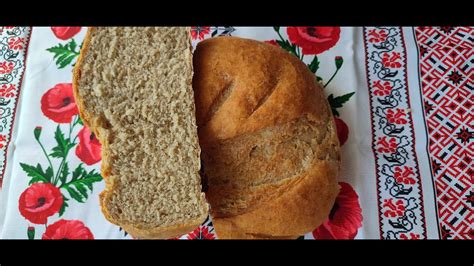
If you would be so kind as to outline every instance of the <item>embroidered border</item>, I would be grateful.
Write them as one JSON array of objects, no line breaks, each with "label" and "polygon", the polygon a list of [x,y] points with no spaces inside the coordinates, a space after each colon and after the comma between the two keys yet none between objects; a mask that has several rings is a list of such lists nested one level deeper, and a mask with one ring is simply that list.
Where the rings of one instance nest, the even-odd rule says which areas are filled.
[{"label": "embroidered border", "polygon": [[369,85],[369,99],[371,111],[372,144],[376,165],[377,196],[379,211],[380,237],[386,239],[411,239],[426,238],[426,226],[423,205],[422,188],[415,148],[413,121],[411,116],[407,78],[406,48],[404,43],[402,29],[398,27],[364,27],[364,40],[366,63],[367,81]]},{"label": "embroidered border", "polygon": [[421,94],[428,138],[428,150],[434,182],[440,234],[442,239],[474,239],[474,207],[473,198],[474,181],[473,177],[474,139],[474,85],[473,81],[474,47],[474,28],[470,27],[416,27],[413,31],[418,50]]},{"label": "embroidered border", "polygon": [[26,56],[31,33],[31,29],[27,27],[0,27],[0,188],[2,183],[7,163],[6,158],[7,158],[8,146],[11,140],[12,131],[18,103],[25,66]]}]

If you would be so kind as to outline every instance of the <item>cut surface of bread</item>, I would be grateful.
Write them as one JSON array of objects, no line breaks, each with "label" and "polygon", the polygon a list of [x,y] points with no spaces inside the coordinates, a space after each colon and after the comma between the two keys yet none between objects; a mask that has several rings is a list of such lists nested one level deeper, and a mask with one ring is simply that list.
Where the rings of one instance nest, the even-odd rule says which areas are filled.
[{"label": "cut surface of bread", "polygon": [[214,225],[218,238],[292,238],[314,230],[327,218],[339,190],[337,182],[340,165],[340,150],[331,110],[320,85],[304,63],[281,48],[257,41],[233,37],[217,37],[199,42],[194,55],[194,70],[193,85],[195,92],[199,138],[202,150],[203,172],[208,188],[206,195],[210,205]]},{"label": "cut surface of bread", "polygon": [[106,189],[100,194],[100,201],[103,213],[108,220],[122,227],[133,236],[139,238],[166,238],[175,237],[193,230],[204,221],[208,213],[208,206],[201,190],[200,167],[200,148],[198,143],[192,85],[193,70],[190,38],[188,29],[179,27],[101,27],[89,29],[74,74],[74,91],[81,117],[86,125],[95,133],[102,145],[102,174],[106,182]]}]

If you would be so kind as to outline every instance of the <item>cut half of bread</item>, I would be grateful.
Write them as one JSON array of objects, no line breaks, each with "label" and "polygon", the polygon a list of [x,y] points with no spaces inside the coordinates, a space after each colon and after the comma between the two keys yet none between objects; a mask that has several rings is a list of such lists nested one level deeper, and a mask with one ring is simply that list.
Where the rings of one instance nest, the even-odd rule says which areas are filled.
[{"label": "cut half of bread", "polygon": [[192,85],[192,56],[189,29],[178,27],[105,27],[89,29],[82,47],[81,54],[74,71],[74,93],[81,117],[86,125],[92,130],[102,144],[102,162],[101,171],[106,183],[106,188],[100,195],[101,210],[109,221],[120,226],[136,238],[171,238],[187,233],[201,224],[208,215],[208,206],[201,190],[200,167],[200,149],[198,143]]}]

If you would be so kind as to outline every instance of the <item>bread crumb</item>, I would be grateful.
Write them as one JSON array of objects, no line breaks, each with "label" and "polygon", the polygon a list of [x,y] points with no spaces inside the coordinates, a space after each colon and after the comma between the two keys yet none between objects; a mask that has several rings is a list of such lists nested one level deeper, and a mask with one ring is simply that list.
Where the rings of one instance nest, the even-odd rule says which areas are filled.
[{"label": "bread crumb", "polygon": [[199,148],[195,118],[193,89],[191,83],[193,73],[192,69],[189,29],[176,27],[103,27],[98,27],[90,32],[90,41],[80,67],[82,75],[78,81],[78,99],[84,103],[83,111],[93,122],[91,128],[101,132],[99,139],[102,144],[102,169],[107,169],[106,179],[107,188],[102,199],[103,208],[107,210],[107,219],[118,225],[128,225],[132,224],[149,237],[158,229],[176,225],[198,226],[207,215],[208,206],[201,190],[199,171]]}]

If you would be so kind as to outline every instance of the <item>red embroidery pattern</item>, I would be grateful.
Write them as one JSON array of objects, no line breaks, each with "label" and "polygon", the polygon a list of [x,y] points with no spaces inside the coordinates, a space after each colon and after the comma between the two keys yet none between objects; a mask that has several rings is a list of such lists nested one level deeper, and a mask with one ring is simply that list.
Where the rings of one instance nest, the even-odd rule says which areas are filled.
[{"label": "red embroidery pattern", "polygon": [[217,238],[213,224],[210,216],[208,216],[206,220],[197,228],[191,232],[180,237],[174,238],[177,239],[182,239],[203,240],[213,240]]},{"label": "red embroidery pattern", "polygon": [[367,80],[369,86],[369,99],[371,110],[371,115],[373,138],[373,149],[376,165],[377,201],[378,199],[380,231],[381,238],[388,239],[401,239],[426,238],[426,230],[422,191],[413,134],[413,123],[410,112],[410,105],[408,91],[406,61],[406,49],[404,45],[403,33],[400,27],[366,27],[364,31],[364,41],[366,54]]},{"label": "red embroidery pattern", "polygon": [[21,50],[23,47],[25,38],[22,38],[18,37],[16,38],[12,38],[8,40],[8,45],[10,49],[15,50]]},{"label": "red embroidery pattern", "polygon": [[195,26],[191,27],[191,36],[193,40],[202,40],[204,39],[206,35],[210,33],[210,27],[208,26]]},{"label": "red embroidery pattern", "polygon": [[373,91],[376,96],[386,96],[390,94],[392,90],[392,87],[390,82],[388,81],[384,81],[383,83],[379,80],[377,80],[373,82],[372,86],[374,89],[374,91]]},{"label": "red embroidery pattern", "polygon": [[387,31],[383,29],[379,30],[375,29],[371,29],[368,33],[369,38],[368,41],[372,43],[378,43],[385,42],[387,37]]},{"label": "red embroidery pattern", "polygon": [[0,188],[2,183],[6,166],[7,148],[11,138],[13,125],[16,112],[17,102],[19,97],[22,79],[25,67],[25,62],[28,44],[30,36],[30,28],[24,27],[13,27],[0,27]]},{"label": "red embroidery pattern", "polygon": [[412,167],[406,166],[402,167],[396,166],[394,169],[394,176],[396,180],[398,183],[409,184],[415,184],[416,182],[414,178],[414,172]]},{"label": "red embroidery pattern", "polygon": [[401,67],[401,63],[399,62],[400,58],[400,53],[394,52],[390,53],[386,52],[382,54],[382,63],[384,67],[389,68],[399,68]]},{"label": "red embroidery pattern", "polygon": [[15,64],[12,62],[8,62],[4,61],[6,62],[0,62],[0,74],[8,74],[12,72],[14,68]]},{"label": "red embroidery pattern", "polygon": [[389,153],[387,154],[395,153],[397,149],[398,144],[397,143],[397,139],[392,137],[387,141],[387,137],[385,136],[381,136],[383,137],[379,137],[377,143],[377,152],[382,153]]},{"label": "red embroidery pattern", "polygon": [[474,112],[472,108],[474,101],[474,71],[473,67],[474,45],[474,27],[444,27],[440,28],[428,27],[415,27],[415,39],[418,45],[420,74],[421,78],[421,93],[423,102],[425,119],[429,142],[428,147],[434,181],[441,239],[474,239],[474,205],[473,200],[474,178],[472,157],[474,159]]},{"label": "red embroidery pattern", "polygon": [[0,135],[0,149],[1,149],[5,146],[6,142],[6,135]]},{"label": "red embroidery pattern", "polygon": [[403,216],[405,209],[404,201],[400,199],[395,202],[393,202],[393,198],[388,198],[390,199],[385,199],[384,202],[383,206],[385,210],[382,214],[386,217],[396,217]]},{"label": "red embroidery pattern", "polygon": [[15,85],[11,84],[2,84],[0,88],[0,97],[10,98],[14,96],[15,96],[16,90],[16,89]]},{"label": "red embroidery pattern", "polygon": [[405,240],[416,240],[420,239],[420,235],[418,234],[410,233],[407,237],[407,235],[403,233],[401,234],[400,235],[400,239]]}]

